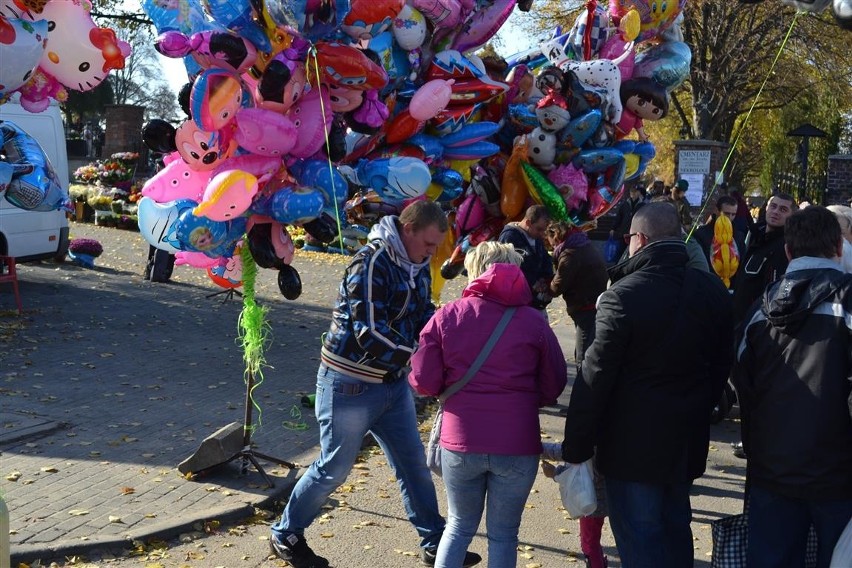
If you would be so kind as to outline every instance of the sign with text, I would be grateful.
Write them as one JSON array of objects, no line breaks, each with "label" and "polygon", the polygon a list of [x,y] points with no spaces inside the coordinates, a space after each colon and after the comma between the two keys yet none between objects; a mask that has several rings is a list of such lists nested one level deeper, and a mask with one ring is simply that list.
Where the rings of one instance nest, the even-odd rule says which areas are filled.
[{"label": "sign with text", "polygon": [[701,174],[682,174],[679,178],[687,181],[689,185],[685,195],[687,202],[692,206],[700,206],[703,198],[704,184],[705,176]]},{"label": "sign with text", "polygon": [[680,150],[678,156],[678,170],[679,174],[709,174],[710,170],[711,150]]}]

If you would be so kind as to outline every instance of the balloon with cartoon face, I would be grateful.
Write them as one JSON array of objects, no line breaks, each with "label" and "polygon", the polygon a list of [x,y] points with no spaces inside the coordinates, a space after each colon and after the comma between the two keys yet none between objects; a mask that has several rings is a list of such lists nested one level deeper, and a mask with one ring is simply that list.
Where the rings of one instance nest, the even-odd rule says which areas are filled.
[{"label": "balloon with cartoon face", "polygon": [[164,156],[165,167],[146,182],[141,191],[142,195],[148,197],[157,202],[163,203],[179,199],[191,199],[198,202],[211,176],[212,171],[198,171],[191,168],[181,157],[178,152]]},{"label": "balloon with cartoon face", "polygon": [[197,204],[196,200],[180,199],[162,203],[158,203],[149,197],[143,197],[138,204],[138,223],[141,236],[152,246],[173,254],[181,249],[180,242],[174,239],[172,235],[173,226],[180,214],[185,211],[191,211]]},{"label": "balloon with cartoon face", "polygon": [[287,116],[298,131],[295,144],[290,151],[290,155],[297,158],[307,158],[312,156],[322,148],[325,142],[325,135],[330,130],[333,120],[331,108],[326,89],[322,87],[312,89],[301,97],[299,101],[289,109]]},{"label": "balloon with cartoon face", "polygon": [[616,18],[620,18],[627,14],[631,9],[635,9],[639,14],[641,23],[639,35],[636,40],[641,42],[653,39],[670,27],[686,3],[686,0],[609,0],[609,13]]},{"label": "balloon with cartoon face", "polygon": [[340,28],[355,41],[369,40],[386,31],[405,5],[405,0],[352,0],[350,11],[344,20],[344,25]]},{"label": "balloon with cartoon face", "polygon": [[30,22],[16,18],[7,19],[0,14],[0,49],[3,55],[3,60],[0,66],[0,99],[4,98],[23,85],[29,80],[43,55],[47,39],[48,27],[48,22],[44,20]]},{"label": "balloon with cartoon face", "polygon": [[235,139],[239,146],[252,153],[272,157],[281,157],[290,152],[296,142],[297,130],[289,118],[273,111],[260,108],[245,108],[237,112]]},{"label": "balloon with cartoon face", "polygon": [[308,83],[305,65],[302,61],[294,61],[285,56],[286,51],[275,57],[265,69],[257,85],[255,96],[259,107],[281,113],[287,111],[303,94]]},{"label": "balloon with cartoon face", "polygon": [[230,157],[236,149],[236,143],[232,142],[226,146],[222,146],[222,141],[219,132],[210,132],[201,130],[193,120],[187,120],[175,131],[175,144],[181,157],[191,169],[198,171],[208,171],[214,169],[224,160]]},{"label": "balloon with cartoon face", "polygon": [[193,214],[206,217],[215,221],[227,221],[240,216],[247,210],[258,190],[258,178],[248,173],[237,169],[220,173],[213,177],[205,189],[202,201],[193,210]]},{"label": "balloon with cartoon face", "polygon": [[190,96],[190,105],[192,118],[200,129],[211,132],[219,130],[223,128],[233,121],[238,110],[242,107],[247,105],[248,94],[238,76],[227,71],[216,69],[209,69],[201,73],[194,82]]},{"label": "balloon with cartoon face", "polygon": [[46,4],[38,17],[49,21],[48,43],[40,64],[42,69],[68,88],[79,91],[88,91],[99,85],[111,70],[124,68],[125,60],[130,54],[131,48],[128,42],[118,39],[113,29],[97,27],[88,11],[89,3],[66,1],[60,2],[52,1]]}]

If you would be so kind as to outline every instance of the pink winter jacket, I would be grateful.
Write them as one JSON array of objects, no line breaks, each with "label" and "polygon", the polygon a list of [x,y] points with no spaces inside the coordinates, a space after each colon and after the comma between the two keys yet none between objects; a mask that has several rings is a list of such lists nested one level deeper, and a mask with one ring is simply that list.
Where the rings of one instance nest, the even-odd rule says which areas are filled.
[{"label": "pink winter jacket", "polygon": [[460,380],[478,355],[507,308],[516,305],[517,310],[487,359],[477,373],[460,391],[448,398],[445,404],[440,446],[457,452],[517,455],[541,454],[541,448],[538,408],[556,402],[567,382],[567,368],[558,340],[541,313],[529,306],[532,293],[520,268],[510,264],[495,264],[466,287],[461,298],[441,307],[421,331],[418,348],[411,360],[410,384],[419,394],[437,396],[450,385]]}]

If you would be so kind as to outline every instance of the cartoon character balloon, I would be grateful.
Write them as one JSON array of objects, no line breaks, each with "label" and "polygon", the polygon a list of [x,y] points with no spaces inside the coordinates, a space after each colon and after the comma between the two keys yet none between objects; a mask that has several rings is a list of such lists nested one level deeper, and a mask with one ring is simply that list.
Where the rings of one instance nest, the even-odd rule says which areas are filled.
[{"label": "cartoon character balloon", "polygon": [[118,38],[112,29],[97,27],[88,11],[89,3],[66,1],[60,2],[52,1],[47,3],[39,17],[49,20],[48,44],[39,66],[68,88],[79,91],[88,91],[99,85],[111,70],[124,68],[125,60],[130,54],[131,50],[130,44]]}]

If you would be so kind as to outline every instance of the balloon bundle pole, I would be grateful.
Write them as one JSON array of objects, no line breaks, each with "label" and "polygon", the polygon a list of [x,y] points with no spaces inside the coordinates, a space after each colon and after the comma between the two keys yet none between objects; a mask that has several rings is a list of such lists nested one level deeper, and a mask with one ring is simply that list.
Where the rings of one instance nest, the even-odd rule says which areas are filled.
[{"label": "balloon bundle pole", "polygon": [[[724,174],[733,155],[739,143],[741,137],[756,105],[760,99],[762,93],[769,79],[772,75],[779,59],[791,35],[801,11],[797,11],[780,46],[763,82],[754,99],[750,108],[740,126],[733,142],[723,163],[720,174]],[[711,197],[720,183],[718,175],[713,187],[704,202],[687,236],[686,241],[690,239],[697,228]]]},{"label": "balloon bundle pole", "polygon": [[242,343],[244,353],[246,394],[245,399],[245,415],[243,425],[243,449],[230,459],[242,458],[242,473],[246,472],[250,462],[261,475],[270,487],[275,485],[258,461],[259,458],[293,469],[297,466],[293,463],[255,451],[251,444],[251,437],[254,430],[251,411],[256,408],[258,412],[258,424],[260,424],[261,408],[254,399],[253,392],[263,381],[263,368],[267,366],[263,352],[269,341],[270,326],[266,318],[267,308],[258,306],[255,300],[255,285],[257,273],[257,266],[246,243],[240,249],[242,265],[243,292],[243,308],[239,318],[239,339]]},{"label": "balloon bundle pole", "polygon": [[[257,273],[257,266],[252,256],[248,246],[244,244],[241,248],[243,291],[243,307],[238,322],[238,340],[242,344],[245,367],[245,379],[247,386],[247,413],[253,407],[257,409],[259,425],[261,422],[262,410],[253,396],[253,391],[263,383],[263,368],[267,366],[264,354],[264,350],[269,341],[270,326],[266,318],[267,308],[259,306],[255,300],[255,285]],[[248,420],[245,425],[248,434],[255,429],[252,421]]]},{"label": "balloon bundle pole", "polygon": [[[343,251],[343,242],[342,229],[340,221],[340,213],[336,196],[336,188],[334,185],[335,181],[331,156],[331,152],[329,132],[329,126],[326,119],[325,101],[320,90],[320,101],[327,156],[328,156],[327,162],[329,170],[329,176],[332,186],[331,199],[334,203],[335,214],[335,218],[338,234],[338,244]],[[312,45],[309,55],[314,73],[317,88],[321,90],[321,80],[316,52],[316,48]],[[348,188],[343,187],[344,191]]]}]

